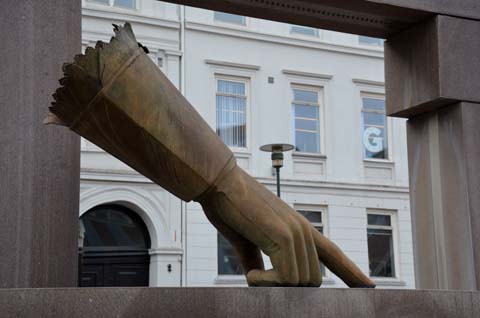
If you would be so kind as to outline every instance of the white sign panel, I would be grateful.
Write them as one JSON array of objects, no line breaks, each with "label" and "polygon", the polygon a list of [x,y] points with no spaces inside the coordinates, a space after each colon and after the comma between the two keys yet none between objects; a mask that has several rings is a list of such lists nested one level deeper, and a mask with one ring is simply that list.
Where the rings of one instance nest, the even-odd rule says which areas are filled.
[{"label": "white sign panel", "polygon": [[383,149],[383,138],[381,137],[382,133],[382,132],[379,128],[375,127],[369,127],[365,129],[363,136],[363,142],[365,149],[372,153],[378,153],[382,151]]}]

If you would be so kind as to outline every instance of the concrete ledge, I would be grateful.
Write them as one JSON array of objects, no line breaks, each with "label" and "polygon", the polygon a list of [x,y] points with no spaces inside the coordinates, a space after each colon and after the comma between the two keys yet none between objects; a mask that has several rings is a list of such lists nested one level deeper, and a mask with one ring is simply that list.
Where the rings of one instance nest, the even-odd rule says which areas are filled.
[{"label": "concrete ledge", "polygon": [[74,318],[87,317],[91,318],[128,317],[166,317],[170,318],[183,317],[226,317],[230,318],[245,317],[328,317],[343,318],[350,317],[360,318],[437,317],[474,318],[480,316],[480,292],[421,291],[395,290],[324,289],[306,288],[103,288],[87,289],[0,289],[0,316],[4,318],[9,317],[61,317]]},{"label": "concrete ledge", "polygon": [[454,1],[442,0],[346,0],[339,1],[327,0],[299,0],[295,1],[285,0],[201,0],[167,0],[169,2],[220,11],[266,19],[338,31],[386,38],[400,31],[408,28],[430,17],[440,14],[471,19],[480,20],[480,7],[477,0],[458,0]]}]

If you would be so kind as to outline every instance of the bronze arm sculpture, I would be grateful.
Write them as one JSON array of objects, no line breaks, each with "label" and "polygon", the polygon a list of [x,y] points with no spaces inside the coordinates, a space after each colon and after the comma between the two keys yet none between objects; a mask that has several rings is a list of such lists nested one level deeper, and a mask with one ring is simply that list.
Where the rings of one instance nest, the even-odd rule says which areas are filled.
[{"label": "bronze arm sculpture", "polygon": [[[245,272],[249,286],[321,286],[320,260],[350,287],[374,287],[374,285],[336,245],[322,235],[302,216],[237,166],[233,153],[229,149],[145,53],[146,48],[138,44],[128,22],[124,27],[115,26],[115,35],[109,44],[98,42],[95,49],[88,47],[84,55],[77,55],[73,63],[63,65],[64,77],[60,81],[62,86],[56,91],[47,123],[64,125],[102,148],[184,201],[196,201],[201,204],[209,220],[234,246]],[[265,271],[260,249],[271,258],[273,269]]]}]

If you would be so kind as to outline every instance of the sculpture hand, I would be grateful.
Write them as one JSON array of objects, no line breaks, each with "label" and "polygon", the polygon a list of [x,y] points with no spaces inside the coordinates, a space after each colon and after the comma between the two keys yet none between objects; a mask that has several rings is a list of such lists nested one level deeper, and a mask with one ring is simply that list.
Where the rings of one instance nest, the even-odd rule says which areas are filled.
[{"label": "sculpture hand", "polygon": [[[87,48],[85,55],[76,56],[73,63],[64,65],[64,77],[59,81],[62,85],[55,94],[55,101],[50,109],[52,113],[46,122],[64,125],[96,144],[181,199],[188,202],[194,199],[202,204],[210,220],[233,244],[247,273],[247,280],[251,286],[317,286],[321,285],[320,260],[351,287],[373,287],[373,283],[341,252],[339,248],[313,228],[307,220],[238,167],[231,151],[145,53],[143,46],[139,46],[128,22],[124,27],[115,26],[115,37],[107,44],[99,42],[95,48]],[[273,270],[265,271],[260,250],[270,256],[273,266]]]},{"label": "sculpture hand", "polygon": [[[217,228],[234,246],[247,275],[247,281],[250,286],[320,286],[322,279],[320,267],[320,260],[351,287],[374,287],[373,283],[343,254],[339,248],[320,233],[301,215],[252,178],[239,167],[235,167],[216,187],[199,199],[209,219]],[[257,246],[269,256],[273,265],[273,269],[265,271]]]}]

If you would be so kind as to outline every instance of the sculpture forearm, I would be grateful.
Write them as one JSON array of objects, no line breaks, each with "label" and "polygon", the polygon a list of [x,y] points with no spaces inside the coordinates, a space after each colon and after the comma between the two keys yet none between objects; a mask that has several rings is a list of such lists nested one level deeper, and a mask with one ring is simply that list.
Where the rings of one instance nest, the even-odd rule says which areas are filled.
[{"label": "sculpture forearm", "polygon": [[138,45],[128,23],[124,28],[116,28],[116,37],[107,45],[98,43],[95,49],[87,48],[86,53],[75,57],[75,63],[64,65],[65,76],[60,82],[64,85],[57,90],[51,110],[65,125],[85,138],[91,141],[183,200],[190,201],[199,196],[213,183],[227,163],[233,159],[233,155],[202,118]]}]

